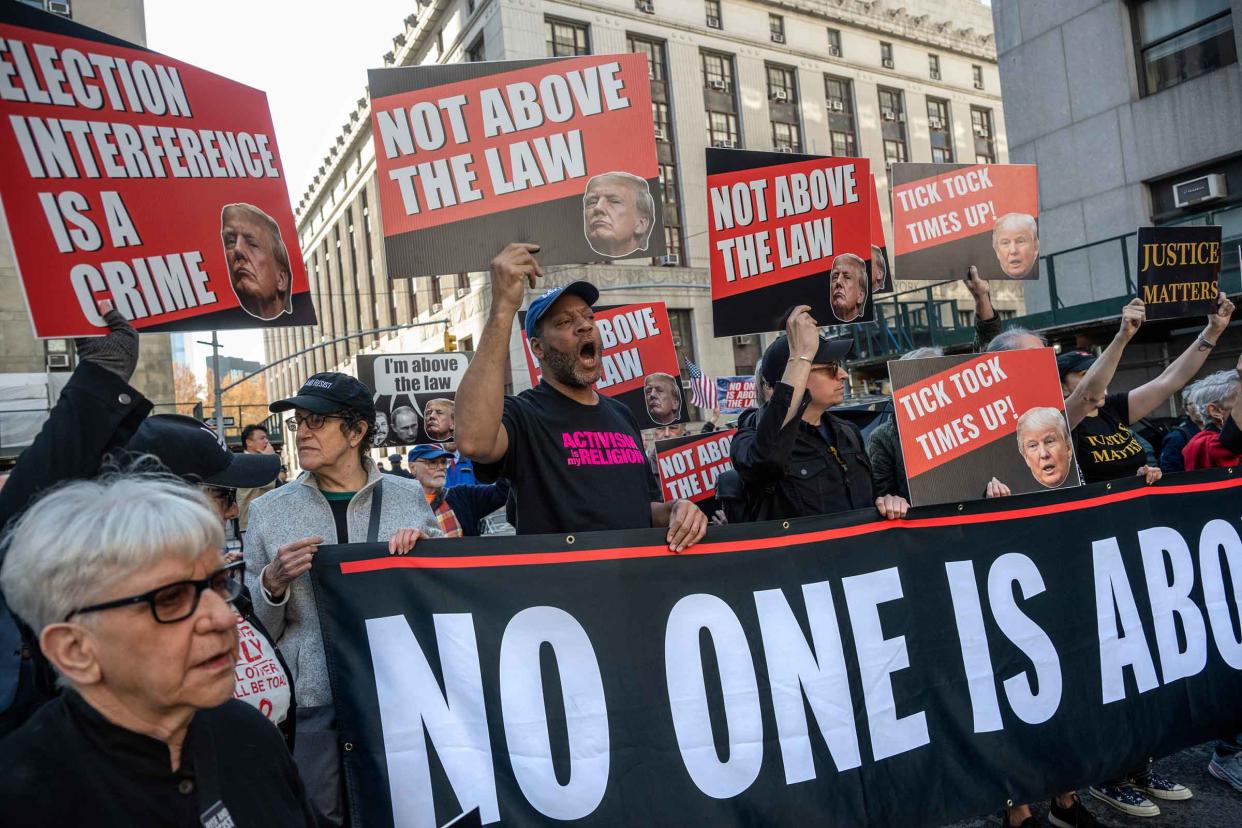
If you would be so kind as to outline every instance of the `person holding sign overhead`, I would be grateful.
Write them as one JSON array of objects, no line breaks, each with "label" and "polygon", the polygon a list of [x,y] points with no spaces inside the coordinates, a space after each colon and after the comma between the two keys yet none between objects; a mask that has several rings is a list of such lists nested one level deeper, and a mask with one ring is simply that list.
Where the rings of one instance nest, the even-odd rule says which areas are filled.
[{"label": "person holding sign overhead", "polygon": [[762,356],[763,381],[774,390],[763,406],[742,416],[731,449],[732,461],[746,488],[751,521],[829,514],[874,505],[883,517],[894,520],[905,516],[909,503],[895,494],[873,498],[871,469],[858,426],[830,414],[828,409],[843,402],[846,374],[841,362],[851,348],[851,339],[823,339],[807,304],[793,309],[786,322],[786,334],[773,341]]},{"label": "person holding sign overhead", "polygon": [[539,245],[516,243],[508,245],[492,262],[492,308],[476,353],[458,387],[456,400],[463,412],[456,420],[456,442],[462,453],[474,459],[476,475],[485,482],[504,477],[511,481],[517,503],[518,534],[553,533],[666,526],[669,551],[679,552],[698,542],[706,532],[707,519],[692,501],[659,502],[659,490],[642,449],[641,432],[628,407],[595,391],[602,372],[602,341],[592,308],[599,290],[583,280],[550,290],[530,303],[524,323],[531,350],[544,370],[538,385],[515,396],[503,396],[504,372],[514,318],[523,301],[525,284],[533,288],[543,272],[535,258]]}]

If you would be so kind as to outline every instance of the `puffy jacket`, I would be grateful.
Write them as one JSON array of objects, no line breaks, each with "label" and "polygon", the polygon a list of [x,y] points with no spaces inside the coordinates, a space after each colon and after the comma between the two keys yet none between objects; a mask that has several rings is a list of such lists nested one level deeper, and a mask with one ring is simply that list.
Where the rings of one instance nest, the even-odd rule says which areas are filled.
[{"label": "puffy jacket", "polygon": [[815,426],[803,421],[802,414],[810,403],[809,393],[805,393],[794,418],[786,425],[781,426],[792,404],[792,386],[778,381],[771,398],[763,407],[743,415],[731,447],[732,461],[746,488],[751,521],[828,514],[873,506],[872,472],[859,429],[851,423],[825,411],[821,421],[833,434],[833,446],[828,444]]},{"label": "puffy jacket", "polygon": [[876,496],[897,495],[909,501],[908,484],[896,421],[893,416],[889,416],[873,429],[869,437],[868,455],[872,468],[873,491]]}]

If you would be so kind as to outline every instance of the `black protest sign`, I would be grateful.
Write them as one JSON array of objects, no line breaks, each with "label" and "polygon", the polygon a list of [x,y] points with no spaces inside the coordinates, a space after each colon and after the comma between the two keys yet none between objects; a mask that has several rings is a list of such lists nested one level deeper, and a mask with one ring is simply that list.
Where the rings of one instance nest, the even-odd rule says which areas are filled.
[{"label": "black protest sign", "polygon": [[1139,296],[1145,304],[1147,319],[1169,319],[1210,314],[1215,309],[1219,290],[1222,227],[1210,226],[1145,227],[1138,229],[1138,274]]},{"label": "black protest sign", "polygon": [[994,477],[1016,494],[1080,485],[1055,357],[1050,348],[894,361],[888,363],[893,393],[894,410],[912,503],[923,505],[981,498]]},{"label": "black protest sign", "polygon": [[380,203],[388,271],[393,278],[482,270],[508,242],[537,243],[542,265],[662,256],[665,249],[660,186],[646,55],[624,54],[374,69],[368,72]]},{"label": "black protest sign", "polygon": [[736,429],[728,429],[659,441],[655,444],[656,462],[663,500],[670,503],[680,499],[688,499],[697,504],[709,516],[714,515],[718,507],[716,496],[716,480],[722,472],[732,469],[730,449]]},{"label": "black protest sign", "polygon": [[790,309],[806,303],[820,325],[863,323],[874,320],[869,263],[873,253],[872,182],[868,160],[709,148],[706,152],[710,266],[714,333],[719,337],[780,330]]},{"label": "black protest sign", "polygon": [[454,440],[455,393],[473,354],[461,352],[414,354],[360,354],[356,357],[358,379],[374,391],[376,398],[376,432],[373,443],[376,448],[409,446],[419,443],[442,443]]},{"label": "black protest sign", "polygon": [[1036,165],[1010,164],[945,164],[903,163],[891,165],[890,184],[896,279],[941,281],[962,278],[972,264],[984,279],[1039,279],[1038,185]]},{"label": "black protest sign", "polygon": [[873,512],[715,528],[688,554],[669,554],[663,530],[422,542],[411,556],[389,556],[385,545],[320,547],[312,573],[332,684],[354,825],[434,826],[477,806],[484,824],[657,825],[937,825],[1121,775],[1148,759],[1242,729],[1242,654],[1237,607],[1242,594],[1242,544],[1235,504],[1242,482],[1217,469],[1148,487],[1137,481],[921,510],[904,521],[879,521]]}]

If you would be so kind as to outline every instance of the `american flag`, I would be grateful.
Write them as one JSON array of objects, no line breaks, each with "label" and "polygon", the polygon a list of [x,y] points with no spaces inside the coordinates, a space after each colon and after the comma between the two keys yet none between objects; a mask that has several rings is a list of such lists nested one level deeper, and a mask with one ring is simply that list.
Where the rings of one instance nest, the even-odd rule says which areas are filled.
[{"label": "american flag", "polygon": [[701,368],[691,360],[686,359],[685,364],[690,377],[690,382],[692,394],[692,403],[701,409],[717,410],[716,387],[715,379],[704,374]]}]

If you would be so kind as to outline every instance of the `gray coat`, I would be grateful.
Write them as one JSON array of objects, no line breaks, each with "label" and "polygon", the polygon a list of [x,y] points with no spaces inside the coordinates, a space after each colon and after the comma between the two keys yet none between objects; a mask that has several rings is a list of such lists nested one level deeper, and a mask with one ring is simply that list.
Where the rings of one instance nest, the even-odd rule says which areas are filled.
[{"label": "gray coat", "polygon": [[378,538],[385,542],[400,528],[416,528],[433,537],[443,536],[418,480],[383,475],[367,460],[368,481],[348,505],[349,539],[338,539],[331,509],[312,474],[306,471],[295,480],[257,498],[251,505],[244,550],[247,582],[254,599],[254,611],[279,646],[292,674],[296,690],[296,702],[301,708],[330,704],[332,697],[314,594],[309,572],[292,581],[280,604],[270,602],[260,584],[261,572],[275,557],[281,546],[312,535],[322,537],[325,543],[366,541],[374,485],[383,480],[383,491]]}]

